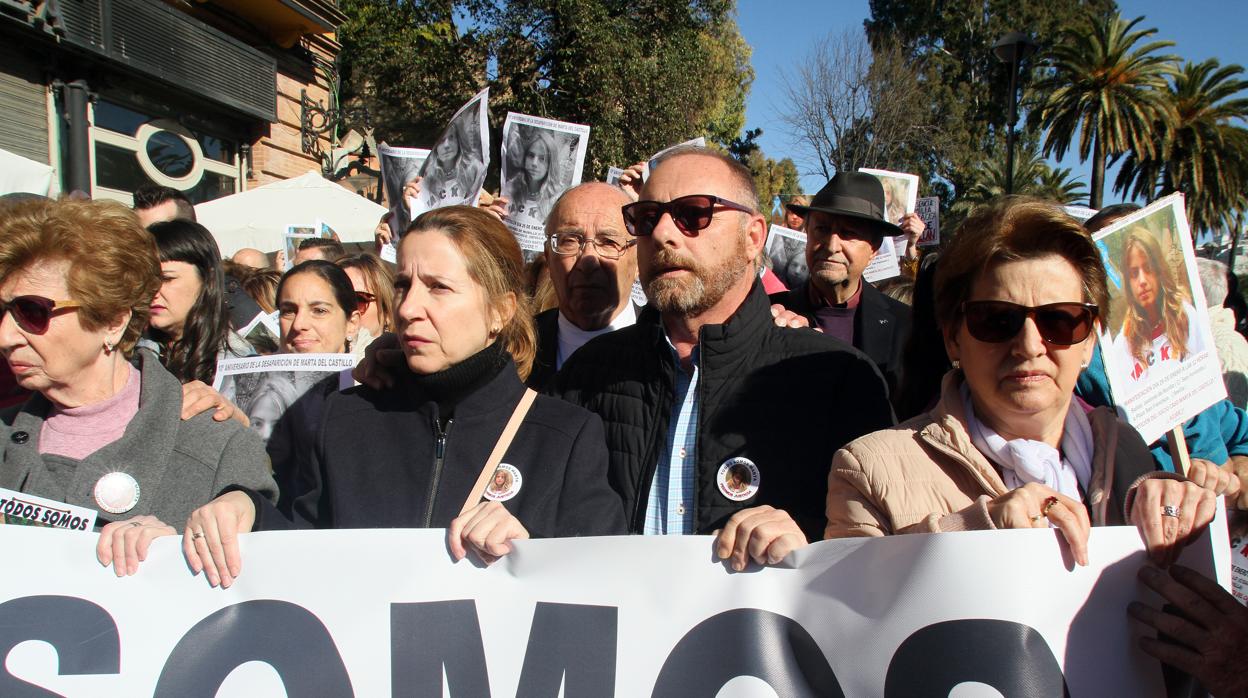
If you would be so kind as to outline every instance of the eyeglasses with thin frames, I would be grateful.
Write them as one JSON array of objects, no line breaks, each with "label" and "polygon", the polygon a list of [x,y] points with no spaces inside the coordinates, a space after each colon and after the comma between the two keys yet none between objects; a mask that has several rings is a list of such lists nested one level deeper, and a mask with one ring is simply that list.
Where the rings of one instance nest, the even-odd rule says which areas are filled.
[{"label": "eyeglasses with thin frames", "polygon": [[555,233],[548,237],[549,244],[552,251],[559,256],[580,256],[584,251],[587,245],[592,245],[597,255],[602,258],[614,260],[622,257],[630,248],[636,244],[636,240],[622,240],[614,237],[604,236],[593,238],[577,233]]}]

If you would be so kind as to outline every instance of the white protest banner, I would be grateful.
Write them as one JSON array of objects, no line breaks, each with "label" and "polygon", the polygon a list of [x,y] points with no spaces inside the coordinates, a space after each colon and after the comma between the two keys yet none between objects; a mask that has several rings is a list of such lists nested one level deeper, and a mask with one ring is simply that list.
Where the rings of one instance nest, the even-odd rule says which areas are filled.
[{"label": "white protest banner", "polygon": [[509,112],[503,126],[501,153],[501,194],[508,199],[508,215],[505,221],[523,250],[535,251],[542,250],[545,238],[544,221],[554,203],[563,192],[581,182],[585,156],[590,130],[589,126]]},{"label": "white protest banner", "polygon": [[[399,231],[406,230],[412,219],[411,211],[415,201],[414,197],[405,196],[404,190],[419,177],[421,168],[431,151],[425,149],[393,146],[383,143],[378,146],[378,156],[383,184],[390,215],[398,218],[390,228]],[[382,256],[384,260],[386,256],[383,248]],[[413,189],[420,186],[416,184]]]},{"label": "white protest banner", "polygon": [[429,156],[421,166],[420,173],[422,179],[420,196],[413,201],[412,218],[428,210],[451,205],[476,205],[489,163],[488,92],[487,88],[478,93],[458,110],[434,145]]},{"label": "white protest banner", "polygon": [[809,274],[805,252],[807,235],[803,232],[772,224],[769,228],[765,250],[772,264],[772,271],[788,289],[793,289],[803,284],[808,280]]},{"label": "white protest banner", "polygon": [[[26,527],[0,527],[0,546],[29,573],[0,575],[0,628],[4,628],[0,695],[31,695],[36,686],[68,696],[596,696],[944,696],[971,683],[1003,696],[1165,696],[1161,667],[1136,647],[1137,630],[1125,613],[1131,599],[1160,605],[1135,578],[1146,559],[1135,528],[1097,528],[1090,533],[1088,567],[1073,566],[1056,530],[983,531],[820,542],[799,551],[774,568],[751,567],[739,574],[713,559],[712,538],[688,536],[518,540],[510,554],[488,568],[470,559],[452,563],[442,530],[342,530],[243,534],[241,538],[242,572],[229,590],[214,589],[187,571],[178,536],[156,539],[137,576],[119,578],[95,562],[94,537]],[[1220,540],[1207,533],[1186,551],[1184,563],[1211,575],[1214,550],[1228,545],[1223,526]]]},{"label": "white protest banner", "polygon": [[251,427],[267,442],[276,423],[289,407],[311,387],[330,375],[340,374],[339,387],[349,387],[353,384],[346,371],[354,367],[356,358],[350,354],[283,353],[264,356],[218,360],[214,387],[221,395],[235,404],[249,417]]},{"label": "white protest banner", "polygon": [[1113,223],[1093,236],[1108,268],[1110,307],[1102,310],[1102,333],[1099,339],[1111,393],[1118,408],[1149,444],[1167,432],[1227,396],[1212,337],[1205,298],[1196,269],[1192,240],[1181,194],[1173,194]]},{"label": "white protest banner", "polygon": [[0,524],[44,527],[75,531],[93,532],[98,511],[92,509],[73,505],[0,487]]},{"label": "white protest banner", "polygon": [[925,229],[915,244],[920,247],[937,246],[940,244],[939,197],[923,197],[917,199],[915,211],[924,220]]}]

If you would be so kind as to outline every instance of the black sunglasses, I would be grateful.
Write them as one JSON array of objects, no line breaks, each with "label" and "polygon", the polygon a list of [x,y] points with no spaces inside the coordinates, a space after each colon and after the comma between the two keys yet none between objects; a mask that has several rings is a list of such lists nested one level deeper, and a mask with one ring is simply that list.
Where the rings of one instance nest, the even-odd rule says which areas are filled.
[{"label": "black sunglasses", "polygon": [[693,236],[710,225],[717,206],[746,213],[754,213],[752,208],[712,195],[688,195],[665,202],[643,200],[623,206],[622,211],[625,225],[630,234],[639,237],[650,236],[665,213],[670,214],[676,227],[686,236]]},{"label": "black sunglasses", "polygon": [[1070,302],[1048,304],[1032,307],[1001,301],[982,300],[964,302],[962,308],[967,329],[972,337],[982,342],[999,343],[1010,341],[1019,333],[1028,317],[1032,318],[1042,339],[1049,344],[1067,346],[1080,343],[1089,336],[1098,313],[1098,307],[1094,304]]},{"label": "black sunglasses", "polygon": [[80,308],[81,304],[71,301],[58,301],[35,295],[16,296],[8,301],[0,301],[0,316],[5,312],[11,313],[17,324],[21,329],[30,334],[39,335],[46,333],[49,327],[51,317],[59,311]]}]

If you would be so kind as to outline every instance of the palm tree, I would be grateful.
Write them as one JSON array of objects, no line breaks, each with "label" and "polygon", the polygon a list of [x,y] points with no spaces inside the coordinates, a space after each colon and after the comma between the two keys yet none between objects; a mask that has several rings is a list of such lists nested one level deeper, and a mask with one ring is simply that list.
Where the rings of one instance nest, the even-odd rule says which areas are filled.
[{"label": "palm tree", "polygon": [[1090,199],[1091,208],[1101,207],[1107,158],[1132,150],[1138,153],[1151,153],[1153,148],[1150,132],[1155,122],[1172,118],[1167,101],[1162,97],[1167,76],[1175,72],[1176,56],[1155,53],[1174,44],[1168,41],[1142,42],[1156,33],[1156,29],[1134,30],[1143,17],[1128,21],[1115,14],[1097,18],[1089,17],[1084,25],[1069,31],[1061,42],[1050,49],[1048,59],[1050,72],[1032,89],[1039,101],[1031,116],[1035,124],[1047,130],[1043,154],[1063,157],[1078,133],[1078,151],[1082,161],[1093,159]]},{"label": "palm tree", "polygon": [[1050,168],[1045,165],[1033,187],[1028,193],[1065,205],[1074,205],[1087,200],[1087,192],[1082,181],[1072,177],[1072,170],[1068,168]]},{"label": "palm tree", "polygon": [[1138,198],[1152,198],[1178,191],[1184,192],[1193,232],[1218,226],[1229,227],[1236,212],[1241,210],[1244,186],[1248,183],[1248,129],[1248,80],[1241,79],[1245,69],[1237,65],[1222,66],[1215,58],[1199,63],[1188,63],[1174,76],[1165,94],[1175,116],[1174,121],[1159,121],[1154,125],[1152,154],[1127,153],[1114,188]]},{"label": "palm tree", "polygon": [[[1082,182],[1071,177],[1071,170],[1067,168],[1052,169],[1043,161],[1036,142],[1023,142],[1018,153],[1015,164],[1014,191],[1018,194],[1038,197],[1064,205],[1076,204],[1086,200],[1086,193]],[[959,192],[950,209],[952,220],[961,220],[977,207],[1005,194],[1005,155],[1002,147],[989,159],[983,161],[970,177],[970,184],[964,192]]]}]

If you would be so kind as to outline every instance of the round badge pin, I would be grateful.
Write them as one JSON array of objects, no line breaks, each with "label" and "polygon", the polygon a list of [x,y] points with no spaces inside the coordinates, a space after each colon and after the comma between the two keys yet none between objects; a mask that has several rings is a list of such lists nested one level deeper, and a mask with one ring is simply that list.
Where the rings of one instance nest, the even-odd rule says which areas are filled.
[{"label": "round badge pin", "polygon": [[494,472],[484,492],[484,497],[489,500],[502,502],[512,499],[521,490],[523,477],[517,468],[507,463],[501,463]]},{"label": "round badge pin", "polygon": [[721,494],[732,501],[744,501],[753,497],[757,492],[760,481],[759,468],[750,460],[743,457],[736,457],[725,461],[720,467],[717,474],[717,485]]},{"label": "round badge pin", "polygon": [[93,494],[95,502],[104,511],[111,514],[121,514],[129,511],[137,505],[140,497],[140,487],[136,479],[127,473],[119,472],[113,472],[105,475],[98,480],[94,488]]}]

